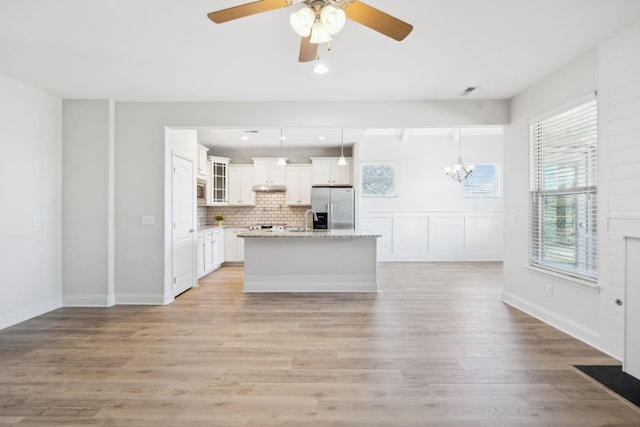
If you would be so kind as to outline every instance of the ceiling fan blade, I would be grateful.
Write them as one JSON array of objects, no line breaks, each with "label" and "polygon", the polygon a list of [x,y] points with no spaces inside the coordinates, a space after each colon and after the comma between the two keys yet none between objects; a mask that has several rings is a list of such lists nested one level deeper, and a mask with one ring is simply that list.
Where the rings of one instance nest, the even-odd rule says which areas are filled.
[{"label": "ceiling fan blade", "polygon": [[350,19],[370,28],[398,41],[402,40],[412,31],[413,26],[373,7],[365,4],[359,1],[355,1],[347,6],[345,10],[346,16]]},{"label": "ceiling fan blade", "polygon": [[299,57],[299,62],[309,62],[315,60],[317,57],[318,48],[319,44],[314,44],[310,42],[311,36],[306,37],[302,37],[301,40],[300,50]]},{"label": "ceiling fan blade", "polygon": [[222,23],[260,13],[286,7],[288,6],[287,0],[261,0],[253,2],[229,8],[209,13],[208,18],[215,23]]}]

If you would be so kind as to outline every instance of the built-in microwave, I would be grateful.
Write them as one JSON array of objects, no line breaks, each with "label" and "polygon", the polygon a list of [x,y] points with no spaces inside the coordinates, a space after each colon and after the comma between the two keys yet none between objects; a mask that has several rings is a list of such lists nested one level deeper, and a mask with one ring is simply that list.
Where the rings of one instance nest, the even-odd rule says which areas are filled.
[{"label": "built-in microwave", "polygon": [[205,205],[206,203],[206,183],[207,182],[198,180],[196,188],[197,205]]}]

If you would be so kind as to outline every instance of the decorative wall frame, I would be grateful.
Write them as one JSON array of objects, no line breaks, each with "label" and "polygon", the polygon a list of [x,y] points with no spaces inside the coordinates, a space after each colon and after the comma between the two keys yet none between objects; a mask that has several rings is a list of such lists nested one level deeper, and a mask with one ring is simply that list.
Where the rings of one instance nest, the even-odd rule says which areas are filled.
[{"label": "decorative wall frame", "polygon": [[361,197],[397,197],[397,162],[361,162]]}]

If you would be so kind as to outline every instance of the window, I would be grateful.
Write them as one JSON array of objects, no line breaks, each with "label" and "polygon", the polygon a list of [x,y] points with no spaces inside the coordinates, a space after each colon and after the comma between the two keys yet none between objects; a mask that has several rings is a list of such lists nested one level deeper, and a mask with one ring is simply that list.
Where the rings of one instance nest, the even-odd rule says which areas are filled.
[{"label": "window", "polygon": [[473,172],[463,183],[463,187],[464,197],[500,197],[499,185],[498,168],[496,164],[474,164]]},{"label": "window", "polygon": [[597,103],[594,93],[560,112],[530,122],[530,229],[531,233],[530,264],[585,279],[595,281],[597,277]]}]

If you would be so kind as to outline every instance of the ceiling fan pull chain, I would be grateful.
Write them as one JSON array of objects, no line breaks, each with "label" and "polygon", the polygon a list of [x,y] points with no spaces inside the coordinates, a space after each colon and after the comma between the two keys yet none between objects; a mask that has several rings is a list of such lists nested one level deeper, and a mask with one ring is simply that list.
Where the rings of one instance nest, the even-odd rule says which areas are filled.
[{"label": "ceiling fan pull chain", "polygon": [[327,51],[331,51],[331,42],[328,42],[327,45]]}]

